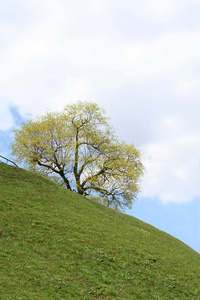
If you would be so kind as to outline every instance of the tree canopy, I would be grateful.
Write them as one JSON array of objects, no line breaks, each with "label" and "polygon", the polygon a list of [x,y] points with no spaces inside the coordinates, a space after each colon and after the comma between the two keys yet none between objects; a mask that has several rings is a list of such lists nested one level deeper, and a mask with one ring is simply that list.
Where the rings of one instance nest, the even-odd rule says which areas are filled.
[{"label": "tree canopy", "polygon": [[15,130],[14,140],[11,145],[13,155],[19,163],[23,162],[27,164],[28,168],[47,176],[65,186],[68,190],[76,192],[83,195],[91,195],[109,207],[119,210],[123,210],[127,207],[130,208],[140,189],[140,180],[143,173],[143,166],[141,162],[140,151],[134,145],[119,141],[113,129],[109,124],[109,120],[104,111],[96,103],[80,102],[67,105],[62,112],[49,112],[42,116],[38,116],[35,120],[30,119],[23,123],[20,129]]}]

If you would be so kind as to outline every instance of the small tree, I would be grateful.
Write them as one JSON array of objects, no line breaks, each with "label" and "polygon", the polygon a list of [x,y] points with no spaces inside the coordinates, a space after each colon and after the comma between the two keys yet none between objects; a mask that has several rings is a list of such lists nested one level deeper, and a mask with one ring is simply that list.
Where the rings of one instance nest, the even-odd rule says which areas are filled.
[{"label": "small tree", "polygon": [[91,195],[97,198],[107,206],[123,211],[126,207],[130,208],[140,188],[139,184],[141,176],[143,175],[143,166],[140,159],[140,151],[133,145],[129,145],[124,142],[119,142],[112,128],[108,123],[108,119],[105,115],[105,111],[100,108],[97,104],[88,102],[79,102],[75,104],[67,105],[62,113],[48,113],[39,117],[35,121],[31,119],[23,123],[20,129],[16,130],[14,140],[11,145],[12,151],[12,155],[16,157],[18,162],[25,162],[28,166],[28,168],[48,176],[65,186],[68,190],[76,192],[83,195]]}]

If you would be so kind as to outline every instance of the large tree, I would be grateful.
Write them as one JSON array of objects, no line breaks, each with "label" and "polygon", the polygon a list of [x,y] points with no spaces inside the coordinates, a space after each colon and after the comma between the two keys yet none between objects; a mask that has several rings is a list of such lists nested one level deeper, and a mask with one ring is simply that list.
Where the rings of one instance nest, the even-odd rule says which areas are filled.
[{"label": "large tree", "polygon": [[104,111],[96,103],[84,102],[77,102],[79,103],[67,105],[62,112],[52,113],[49,112],[42,116],[38,117],[34,120],[30,119],[22,124],[21,128],[15,131],[14,141],[11,145],[13,155],[19,163],[23,162],[27,164],[28,168],[48,176],[63,185],[69,190],[74,191],[83,195],[91,195],[108,206],[123,211],[126,207],[130,208],[140,188],[140,179],[143,174],[143,167],[140,157],[140,152],[134,145],[119,141],[109,123]]}]

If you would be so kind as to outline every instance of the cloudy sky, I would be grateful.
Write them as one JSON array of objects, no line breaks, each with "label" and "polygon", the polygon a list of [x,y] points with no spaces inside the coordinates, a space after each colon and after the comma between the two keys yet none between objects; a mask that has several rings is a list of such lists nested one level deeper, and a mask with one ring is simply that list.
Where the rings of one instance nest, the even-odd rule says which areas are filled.
[{"label": "cloudy sky", "polygon": [[13,138],[12,130],[18,126],[22,120],[44,113],[47,109],[58,110],[63,108],[66,104],[80,100],[94,101],[104,108],[111,119],[111,124],[116,128],[119,138],[134,144],[142,150],[144,163],[147,171],[142,184],[142,190],[132,209],[126,212],[180,239],[200,253],[200,17],[200,2],[196,0],[38,0],[0,0],[0,154],[10,157],[9,144]]}]

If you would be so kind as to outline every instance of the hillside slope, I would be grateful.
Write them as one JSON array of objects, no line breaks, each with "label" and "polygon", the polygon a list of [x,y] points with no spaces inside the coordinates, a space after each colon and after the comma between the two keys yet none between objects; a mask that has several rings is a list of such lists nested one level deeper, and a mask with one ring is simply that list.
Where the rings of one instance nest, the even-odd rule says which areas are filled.
[{"label": "hillside slope", "polygon": [[128,215],[118,213],[101,205],[62,188],[47,179],[19,168],[13,167],[0,163],[0,276],[1,288],[0,299],[109,299],[200,299],[200,255],[180,241],[161,231]]}]

